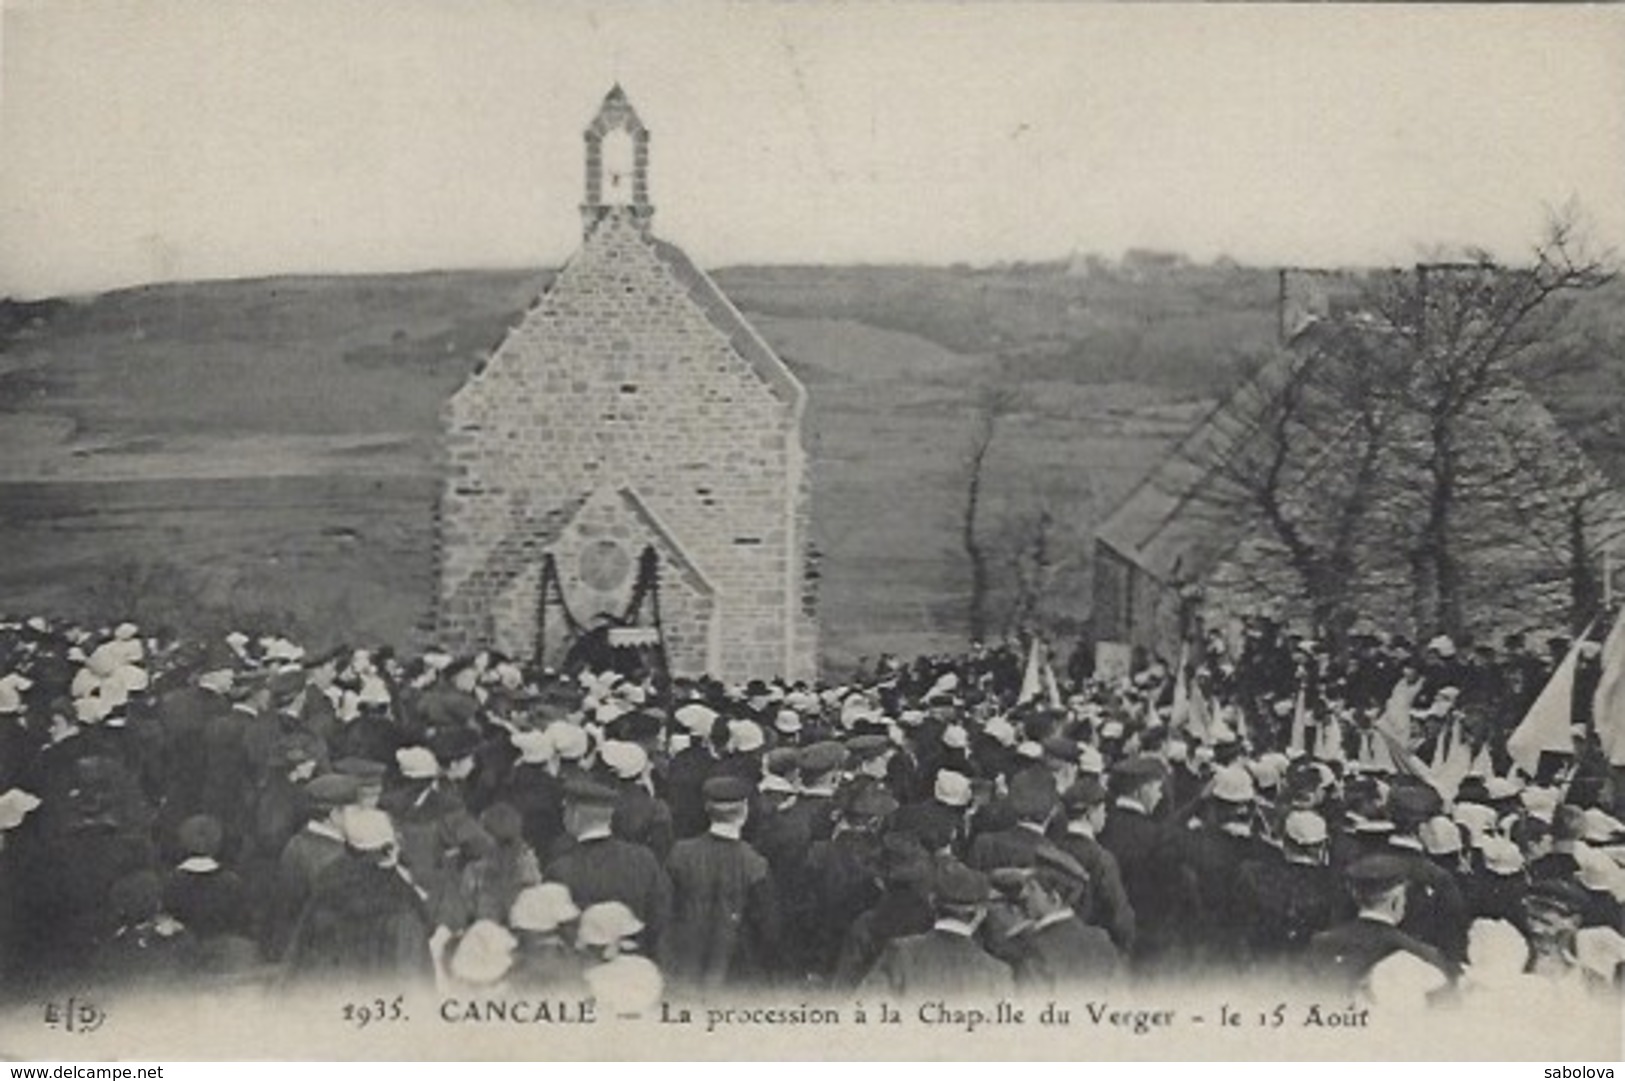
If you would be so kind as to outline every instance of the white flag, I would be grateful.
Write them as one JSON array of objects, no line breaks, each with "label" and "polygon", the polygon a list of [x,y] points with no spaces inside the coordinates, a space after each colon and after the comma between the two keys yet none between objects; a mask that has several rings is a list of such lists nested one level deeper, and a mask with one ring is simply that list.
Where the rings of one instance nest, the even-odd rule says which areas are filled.
[{"label": "white flag", "polygon": [[1031,642],[1023,679],[1018,698],[1018,704],[1025,704],[1038,698],[1042,691],[1040,645],[1039,638],[1035,634]]},{"label": "white flag", "polygon": [[1460,785],[1472,769],[1472,755],[1463,732],[1460,719],[1455,717],[1440,735],[1435,751],[1434,759],[1429,771],[1435,786],[1446,800],[1453,800]]},{"label": "white flag", "polygon": [[1307,724],[1308,720],[1305,689],[1300,685],[1295,703],[1287,753],[1291,757],[1299,757],[1307,753]]},{"label": "white flag", "polygon": [[1334,716],[1328,716],[1320,726],[1317,735],[1315,757],[1323,761],[1342,761],[1344,755],[1342,726],[1340,720]]},{"label": "white flag", "polygon": [[1042,664],[1042,679],[1049,706],[1053,709],[1058,711],[1064,708],[1063,700],[1053,668],[1046,656]]},{"label": "white flag", "polygon": [[1611,765],[1625,765],[1625,607],[1622,607],[1604,644],[1601,658],[1602,670],[1593,700],[1593,715],[1595,729]]},{"label": "white flag", "polygon": [[1198,681],[1193,677],[1189,682],[1187,695],[1188,707],[1187,729],[1192,738],[1204,743],[1212,741],[1213,726],[1208,703]]},{"label": "white flag", "polygon": [[1408,749],[1413,745],[1411,714],[1414,701],[1424,683],[1419,677],[1410,683],[1402,676],[1396,683],[1391,693],[1384,712],[1377,722],[1398,739],[1401,744]]},{"label": "white flag", "polygon": [[1176,672],[1171,710],[1169,720],[1170,730],[1183,730],[1188,724],[1190,715],[1190,698],[1186,670],[1188,647],[1182,643],[1181,651]]},{"label": "white flag", "polygon": [[1543,751],[1573,753],[1571,728],[1572,704],[1575,673],[1580,646],[1585,639],[1583,634],[1573,644],[1517,728],[1507,740],[1507,749],[1514,762],[1528,774],[1534,775]]}]

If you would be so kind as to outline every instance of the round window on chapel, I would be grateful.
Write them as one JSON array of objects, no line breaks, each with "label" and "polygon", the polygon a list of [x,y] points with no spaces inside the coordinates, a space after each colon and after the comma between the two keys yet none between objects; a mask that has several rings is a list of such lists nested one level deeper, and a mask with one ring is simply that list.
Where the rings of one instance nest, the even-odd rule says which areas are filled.
[{"label": "round window on chapel", "polygon": [[613,540],[601,539],[591,543],[581,553],[578,570],[580,579],[587,587],[600,592],[614,592],[624,584],[632,567],[631,557],[619,543]]}]

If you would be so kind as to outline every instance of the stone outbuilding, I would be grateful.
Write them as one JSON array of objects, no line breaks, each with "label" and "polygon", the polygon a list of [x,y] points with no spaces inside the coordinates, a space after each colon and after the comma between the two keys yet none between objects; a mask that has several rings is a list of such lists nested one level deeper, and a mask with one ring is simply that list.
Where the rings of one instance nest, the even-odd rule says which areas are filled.
[{"label": "stone outbuilding", "polygon": [[814,677],[818,642],[809,542],[809,476],[801,435],[807,391],[711,279],[680,250],[650,233],[649,132],[617,85],[585,132],[584,242],[518,324],[447,403],[442,418],[445,469],[438,521],[437,634],[452,649],[490,648],[556,665],[581,636],[596,630],[647,644],[657,634],[668,668],[677,676],[708,673],[724,680]]},{"label": "stone outbuilding", "polygon": [[[1331,320],[1360,320],[1366,281],[1359,273],[1293,271],[1281,273],[1278,314],[1283,348],[1197,424],[1114,509],[1095,533],[1092,633],[1096,641],[1122,643],[1172,660],[1198,612],[1205,627],[1232,634],[1248,615],[1266,615],[1304,633],[1316,632],[1302,586],[1280,544],[1257,511],[1209,498],[1223,483],[1219,462],[1243,457],[1266,440],[1273,406],[1297,373],[1313,363],[1315,334]],[[1459,452],[1462,481],[1455,512],[1456,528],[1468,552],[1461,583],[1468,632],[1478,643],[1498,645],[1505,634],[1571,632],[1576,617],[1576,593],[1608,572],[1608,552],[1625,540],[1625,497],[1521,381],[1491,391],[1462,419]],[[1363,527],[1355,580],[1364,630],[1425,638],[1436,630],[1417,621],[1407,547],[1418,519],[1416,466],[1426,450],[1408,422],[1395,425],[1385,478],[1375,486]],[[1285,513],[1303,520],[1297,497],[1319,481],[1317,470],[1334,471],[1344,448],[1334,442],[1315,461],[1315,469],[1282,487]]]}]

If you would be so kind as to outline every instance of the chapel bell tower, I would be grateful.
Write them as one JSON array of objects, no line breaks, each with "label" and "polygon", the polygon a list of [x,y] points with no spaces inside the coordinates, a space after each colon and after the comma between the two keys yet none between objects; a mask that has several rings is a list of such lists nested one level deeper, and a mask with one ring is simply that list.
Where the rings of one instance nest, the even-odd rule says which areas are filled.
[{"label": "chapel bell tower", "polygon": [[585,151],[585,197],[582,207],[584,233],[589,235],[606,214],[619,210],[629,211],[641,230],[647,232],[653,212],[648,193],[649,134],[617,82],[605,97],[597,114],[584,133]]}]

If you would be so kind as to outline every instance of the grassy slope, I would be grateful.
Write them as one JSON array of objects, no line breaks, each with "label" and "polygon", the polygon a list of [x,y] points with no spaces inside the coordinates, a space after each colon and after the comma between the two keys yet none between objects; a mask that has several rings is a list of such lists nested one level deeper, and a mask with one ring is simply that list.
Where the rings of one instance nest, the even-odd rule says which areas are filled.
[{"label": "grassy slope", "polygon": [[[380,436],[376,445],[326,455],[316,480],[254,479],[0,486],[0,606],[84,611],[164,604],[152,595],[183,595],[164,616],[193,619],[200,608],[299,621],[323,639],[349,628],[365,636],[405,640],[426,606],[432,572],[430,522],[436,413],[443,400],[549,280],[544,272],[460,272],[346,279],[284,279],[161,286],[0,311],[0,439],[61,439],[81,454],[203,455],[243,436]],[[1058,266],[1002,271],[919,268],[731,268],[716,277],[811,388],[818,541],[826,555],[823,599],[829,660],[839,663],[880,648],[925,649],[953,643],[961,626],[965,570],[954,537],[962,485],[959,463],[977,385],[1000,375],[1025,387],[1024,412],[1006,421],[990,461],[989,533],[1008,534],[1045,504],[1057,515],[1058,610],[1080,614],[1086,604],[1090,529],[1234,372],[1233,357],[1267,343],[1273,331],[1273,276],[1262,272],[1195,268],[1153,281],[1067,277]],[[1547,393],[1597,450],[1617,451],[1618,369],[1553,380]],[[181,565],[184,583],[142,581],[137,566]],[[1585,324],[1607,327],[1620,308],[1612,297]]]}]

